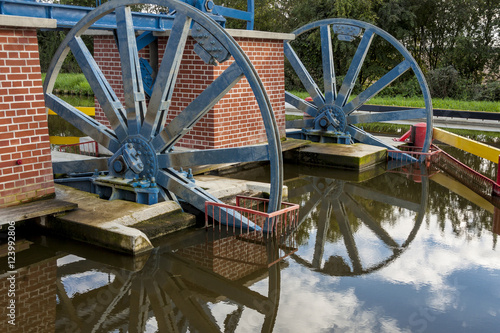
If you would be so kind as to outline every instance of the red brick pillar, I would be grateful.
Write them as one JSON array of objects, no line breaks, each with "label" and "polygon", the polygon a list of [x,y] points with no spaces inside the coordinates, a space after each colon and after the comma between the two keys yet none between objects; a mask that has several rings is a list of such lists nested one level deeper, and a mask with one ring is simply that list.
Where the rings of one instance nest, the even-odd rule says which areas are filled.
[{"label": "red brick pillar", "polygon": [[36,32],[36,27],[55,27],[55,20],[39,19],[0,15],[0,84],[0,208],[54,195],[54,188],[47,118],[44,102]]},{"label": "red brick pillar", "polygon": [[[242,79],[205,117],[201,119],[193,129],[185,135],[179,144],[185,147],[199,149],[234,147],[258,143],[266,141],[266,137],[260,111],[253,93],[246,79]],[[237,30],[228,30],[243,49],[256,69],[270,98],[281,136],[285,137],[284,66],[283,41],[294,37],[290,35],[255,31]],[[231,64],[232,59],[216,67],[206,64],[194,53],[193,48],[195,43],[192,38],[188,38],[185,50],[173,96],[167,123],[175,117]],[[117,94],[118,98],[123,99],[123,92],[121,81],[119,56],[113,36],[94,36],[94,57],[106,77]],[[158,56],[160,63],[168,38],[160,36],[158,44]],[[96,120],[109,126],[110,125],[100,107],[96,104]]]}]

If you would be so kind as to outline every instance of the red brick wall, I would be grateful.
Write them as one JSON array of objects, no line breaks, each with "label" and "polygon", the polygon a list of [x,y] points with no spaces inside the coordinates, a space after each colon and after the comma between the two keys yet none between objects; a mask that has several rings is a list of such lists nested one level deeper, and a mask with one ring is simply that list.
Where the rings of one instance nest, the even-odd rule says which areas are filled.
[{"label": "red brick wall", "polygon": [[253,273],[267,268],[268,260],[266,246],[262,244],[256,243],[233,236],[197,245],[177,250],[177,255],[194,262],[198,265],[206,268],[221,276],[234,281],[245,277]]},{"label": "red brick wall", "polygon": [[[26,29],[4,28],[0,27],[0,208],[52,195],[54,191],[48,127],[43,95],[36,33],[36,29]],[[23,164],[17,165],[18,160]]]},{"label": "red brick wall", "polygon": [[[15,327],[8,323],[8,319],[6,315],[0,322],[0,332],[55,332],[56,308],[56,285],[57,269],[56,260],[50,260],[19,269],[15,275],[15,284],[16,288],[15,305],[16,310]],[[8,274],[0,276],[0,306],[2,309],[2,313],[6,313],[10,300],[8,296],[9,284]]]},{"label": "red brick wall", "polygon": [[[199,149],[232,147],[263,142],[266,138],[259,108],[247,81],[243,79],[182,139],[181,145],[186,147]],[[263,82],[270,99],[280,131],[281,136],[285,136],[284,72],[283,42],[278,40],[242,38],[235,38],[249,57]],[[172,119],[182,110],[231,64],[232,60],[216,67],[205,65],[193,51],[194,41],[190,38],[187,43],[174,93],[168,121]],[[100,36],[94,38],[94,57],[120,99],[124,98],[121,84],[119,62],[119,58],[113,38]],[[159,40],[159,59],[161,60],[168,38],[162,36]],[[96,112],[96,119],[105,124],[109,125],[102,112],[98,106]]]}]

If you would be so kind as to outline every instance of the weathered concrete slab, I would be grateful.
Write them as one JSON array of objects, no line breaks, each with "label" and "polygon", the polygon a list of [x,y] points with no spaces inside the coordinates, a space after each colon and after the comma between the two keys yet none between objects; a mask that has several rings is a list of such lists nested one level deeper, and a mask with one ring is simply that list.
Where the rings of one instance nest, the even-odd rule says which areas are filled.
[{"label": "weathered concrete slab", "polygon": [[[196,176],[195,179],[197,185],[207,190],[211,194],[218,198],[232,197],[244,193],[270,193],[270,184],[245,180],[235,179],[230,179],[222,177],[209,175],[204,175],[202,176]],[[288,197],[288,188],[283,185],[283,197]]]},{"label": "weathered concrete slab", "polygon": [[362,144],[358,143],[349,145],[328,143],[311,143],[306,146],[286,153],[284,157],[286,161],[294,163],[301,163],[310,165],[327,166],[339,168],[358,170],[362,171],[381,163],[385,162],[387,158],[387,149],[381,147]]},{"label": "weathered concrete slab", "polygon": [[[66,186],[56,185],[56,194],[57,198],[78,204],[78,209],[63,215],[41,222],[42,226],[59,234],[128,254],[137,254],[152,249],[151,242],[147,234],[158,237],[167,233],[194,225],[196,219],[189,214],[183,213],[180,206],[174,202],[164,202],[149,206],[120,200],[111,201],[99,199],[97,195],[77,190]],[[157,226],[153,232],[153,225]],[[148,223],[147,228],[144,223]],[[176,217],[171,219],[168,217]]]},{"label": "weathered concrete slab", "polygon": [[4,208],[0,209],[0,225],[6,224],[12,221],[16,222],[39,217],[49,215],[55,214],[75,209],[78,205],[75,203],[54,199],[49,199],[47,200],[42,200],[23,204],[16,206]]}]

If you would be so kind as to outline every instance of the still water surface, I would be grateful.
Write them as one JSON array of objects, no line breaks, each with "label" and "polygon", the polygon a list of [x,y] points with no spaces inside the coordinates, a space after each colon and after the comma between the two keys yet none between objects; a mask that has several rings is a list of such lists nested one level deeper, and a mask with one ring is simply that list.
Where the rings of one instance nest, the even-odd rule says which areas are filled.
[{"label": "still water surface", "polygon": [[[47,331],[68,332],[168,332],[172,331],[237,332],[497,332],[500,325],[500,258],[497,247],[497,237],[500,227],[497,208],[469,192],[442,174],[432,174],[373,171],[359,175],[327,169],[301,167],[286,165],[286,181],[289,191],[289,201],[300,204],[299,227],[285,239],[270,239],[265,243],[246,237],[207,232],[203,229],[184,232],[162,239],[152,253],[132,259],[49,237],[28,237],[26,249],[18,254],[19,264],[26,266],[18,281],[30,282],[32,269],[47,273],[36,294],[45,298],[28,309],[33,312],[37,307]],[[28,320],[17,325],[34,325]]]}]

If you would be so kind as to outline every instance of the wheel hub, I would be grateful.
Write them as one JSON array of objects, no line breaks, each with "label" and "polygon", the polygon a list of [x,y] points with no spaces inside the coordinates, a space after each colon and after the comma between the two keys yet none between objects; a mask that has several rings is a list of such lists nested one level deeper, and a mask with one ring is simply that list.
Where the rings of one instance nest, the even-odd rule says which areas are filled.
[{"label": "wheel hub", "polygon": [[315,130],[328,131],[339,133],[344,133],[346,126],[346,118],[344,113],[341,108],[335,106],[327,105],[319,110],[318,115],[315,119]]},{"label": "wheel hub", "polygon": [[150,180],[156,176],[158,169],[157,157],[154,148],[145,140],[139,136],[133,136],[127,138],[123,143],[122,147],[113,155],[108,164],[110,173],[112,176],[132,179],[137,178],[145,178]]}]

